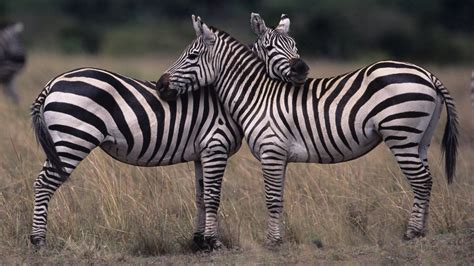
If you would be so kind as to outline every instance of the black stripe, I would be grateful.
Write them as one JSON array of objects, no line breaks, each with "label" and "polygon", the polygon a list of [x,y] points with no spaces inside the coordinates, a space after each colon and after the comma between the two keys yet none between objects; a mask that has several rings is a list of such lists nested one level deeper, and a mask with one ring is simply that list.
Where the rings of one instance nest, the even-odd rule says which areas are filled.
[{"label": "black stripe", "polygon": [[[327,97],[324,103],[324,108],[323,106],[325,121],[326,131],[328,135],[330,141],[332,145],[336,150],[340,154],[344,157],[344,153],[339,149],[335,140],[331,126],[330,115],[330,108],[336,98],[340,95],[343,88],[351,76],[347,74],[342,80],[334,78],[332,82],[327,86],[332,86],[337,81],[341,80],[336,87],[330,89],[331,93]],[[345,137],[343,132],[342,134],[338,134],[338,136],[343,142],[346,147],[351,150],[346,138]],[[334,133],[340,133],[338,131]],[[336,126],[337,128],[337,123]]]},{"label": "black stripe", "polygon": [[[51,102],[46,105],[43,112],[52,111],[63,113],[67,114],[76,118],[82,121],[87,124],[91,125],[101,132],[104,137],[108,135],[107,129],[105,123],[98,117],[94,114],[83,108],[69,103],[59,102]],[[66,121],[60,121],[63,122],[68,122]]]},{"label": "black stripe", "polygon": [[[131,91],[122,84],[118,79],[118,77],[114,77],[112,73],[105,73],[97,70],[85,69],[85,70],[76,72],[66,75],[66,77],[87,77],[97,79],[104,82],[109,84],[117,91],[130,107],[137,117],[143,139],[142,149],[140,153],[138,158],[142,157],[146,151],[150,143],[151,134],[150,123],[148,116],[145,110],[140,102]],[[133,146],[129,146],[127,153],[130,153]]]},{"label": "black stripe", "polygon": [[52,88],[50,93],[55,91],[59,91],[87,97],[95,102],[99,105],[106,109],[113,118],[115,123],[120,131],[124,136],[128,146],[128,154],[133,147],[134,143],[134,139],[129,128],[124,116],[119,106],[112,95],[105,91],[97,88],[87,83],[82,82],[78,81],[69,81],[61,80],[56,82]]},{"label": "black stripe", "polygon": [[62,132],[67,134],[72,135],[92,143],[97,146],[100,144],[100,140],[88,133],[78,129],[69,126],[61,125],[51,125],[47,128],[50,130]]},{"label": "black stripe", "polygon": [[312,104],[317,131],[319,138],[316,142],[320,142],[327,155],[331,158],[331,162],[334,161],[334,157],[332,155],[329,151],[323,136],[321,122],[319,117],[319,113],[318,108],[319,100],[317,97],[317,88],[320,82],[323,90],[326,83],[325,80],[317,79],[313,84],[312,90],[313,92],[313,100]]},{"label": "black stripe", "polygon": [[354,138],[357,143],[359,143],[356,132],[355,127],[355,118],[358,112],[362,107],[365,103],[369,102],[371,98],[375,93],[389,85],[394,84],[399,84],[410,83],[421,84],[431,88],[434,86],[429,82],[417,75],[411,74],[404,73],[400,74],[394,74],[378,77],[369,83],[363,94],[355,104],[351,110],[349,117],[350,125],[350,129]]},{"label": "black stripe", "polygon": [[88,148],[81,146],[77,144],[66,141],[59,141],[55,143],[55,146],[58,147],[62,146],[67,147],[71,149],[83,152],[87,154],[91,151]]},{"label": "black stripe", "polygon": [[400,94],[386,99],[380,103],[375,106],[365,117],[362,124],[362,128],[364,133],[364,136],[366,136],[365,127],[366,123],[373,117],[385,109],[395,105],[407,102],[414,101],[425,101],[434,102],[435,100],[434,98],[429,95],[420,93],[406,93],[404,94]]}]

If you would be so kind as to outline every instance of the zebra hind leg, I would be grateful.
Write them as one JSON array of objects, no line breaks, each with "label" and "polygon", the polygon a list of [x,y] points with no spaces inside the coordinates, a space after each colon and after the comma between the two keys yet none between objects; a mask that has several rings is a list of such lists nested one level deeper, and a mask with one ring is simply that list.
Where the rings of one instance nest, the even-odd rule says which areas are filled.
[{"label": "zebra hind leg", "polygon": [[34,207],[32,229],[30,236],[30,241],[36,248],[40,248],[46,244],[47,221],[48,209],[49,203],[54,193],[64,182],[66,178],[59,175],[48,160],[46,160],[42,169],[34,183]]},{"label": "zebra hind leg", "polygon": [[74,141],[70,142],[65,136],[61,136],[62,141],[58,141],[54,144],[66,173],[60,175],[50,161],[46,160],[41,171],[36,179],[34,186],[34,207],[32,229],[30,240],[33,245],[37,248],[45,245],[46,241],[48,206],[51,199],[56,190],[62,185],[77,166],[90,152],[96,146],[92,144],[84,145],[80,145],[74,144]]},{"label": "zebra hind leg", "polygon": [[400,151],[401,150],[391,148],[396,158],[400,168],[406,177],[411,187],[414,194],[413,204],[406,232],[403,237],[404,240],[410,240],[417,237],[424,236],[426,233],[426,227],[432,184],[432,177],[426,162],[426,157],[419,152],[418,146]]}]

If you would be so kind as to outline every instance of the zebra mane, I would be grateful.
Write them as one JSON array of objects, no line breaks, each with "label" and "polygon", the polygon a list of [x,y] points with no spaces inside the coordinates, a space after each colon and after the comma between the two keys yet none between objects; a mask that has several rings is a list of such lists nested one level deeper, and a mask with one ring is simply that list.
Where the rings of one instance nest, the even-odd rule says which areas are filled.
[{"label": "zebra mane", "polygon": [[253,56],[261,62],[264,63],[263,59],[262,59],[255,54],[252,50],[252,45],[255,43],[253,43],[249,45],[244,44],[235,38],[230,34],[223,30],[221,30],[213,26],[209,26],[210,30],[216,34],[216,35],[225,40],[226,40],[227,43],[236,45],[241,46],[245,48],[245,52]]}]

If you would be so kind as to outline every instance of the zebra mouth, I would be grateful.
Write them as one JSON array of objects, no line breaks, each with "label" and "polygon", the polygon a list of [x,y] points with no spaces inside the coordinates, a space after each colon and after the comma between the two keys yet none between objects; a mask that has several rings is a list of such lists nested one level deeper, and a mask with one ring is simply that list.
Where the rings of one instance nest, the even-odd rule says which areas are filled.
[{"label": "zebra mouth", "polygon": [[166,101],[172,101],[176,100],[179,94],[179,90],[173,89],[173,87],[174,87],[172,83],[170,83],[170,75],[166,73],[164,73],[157,82],[155,86],[156,86],[157,93],[159,98]]},{"label": "zebra mouth", "polygon": [[309,66],[302,60],[299,58],[295,58],[297,59],[291,59],[289,62],[290,66],[290,70],[289,79],[294,83],[298,85],[299,85],[305,82],[307,78],[309,70]]},{"label": "zebra mouth", "polygon": [[295,72],[291,72],[289,76],[289,80],[293,83],[297,85],[301,85],[301,84],[305,83],[306,80],[308,75],[308,72],[300,73]]}]

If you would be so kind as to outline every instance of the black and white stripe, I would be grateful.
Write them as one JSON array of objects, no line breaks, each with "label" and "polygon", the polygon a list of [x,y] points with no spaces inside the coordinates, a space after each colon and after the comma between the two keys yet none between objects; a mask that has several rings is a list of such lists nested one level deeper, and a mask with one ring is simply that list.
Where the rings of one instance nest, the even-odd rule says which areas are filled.
[{"label": "black and white stripe", "polygon": [[8,23],[0,26],[0,82],[3,88],[5,95],[11,99],[15,104],[19,101],[14,84],[14,80],[16,76],[23,67],[26,60],[26,54],[25,49],[20,39],[20,34],[23,30],[23,23]]},{"label": "black and white stripe", "polygon": [[[198,18],[192,18],[198,37],[183,54],[188,54],[193,48],[193,61],[186,59],[179,61],[165,74],[171,81],[168,87],[161,88],[163,98],[180,88],[179,92],[196,90],[205,85],[212,85],[224,106],[242,128],[251,152],[261,161],[264,179],[266,199],[269,215],[267,240],[271,245],[281,242],[281,224],[285,171],[288,162],[338,163],[360,157],[382,142],[389,147],[414,191],[414,202],[404,239],[411,239],[425,233],[432,179],[427,160],[427,151],[441,113],[444,102],[448,115],[442,145],[446,160],[446,172],[449,184],[454,177],[457,146],[457,116],[453,100],[444,86],[434,75],[420,67],[408,63],[392,61],[382,61],[337,77],[318,79],[309,79],[300,87],[272,79],[266,74],[265,65],[246,47],[225,32],[209,28]],[[188,76],[178,84],[172,83],[177,73]],[[198,75],[199,70],[207,74]]]},{"label": "black and white stripe", "polygon": [[241,130],[225,111],[213,90],[207,89],[184,95],[173,102],[164,102],[157,97],[155,83],[141,81],[100,69],[90,68],[83,68],[67,72],[51,80],[42,91],[32,106],[33,125],[38,140],[47,155],[43,168],[35,182],[35,202],[31,240],[36,247],[45,244],[48,204],[54,193],[80,163],[94,148],[99,147],[115,159],[128,164],[140,166],[157,166],[195,161],[197,217],[194,240],[204,245],[204,239],[213,246],[220,244],[216,242],[217,226],[217,210],[219,206],[221,182],[228,158],[240,148],[242,136]]}]

